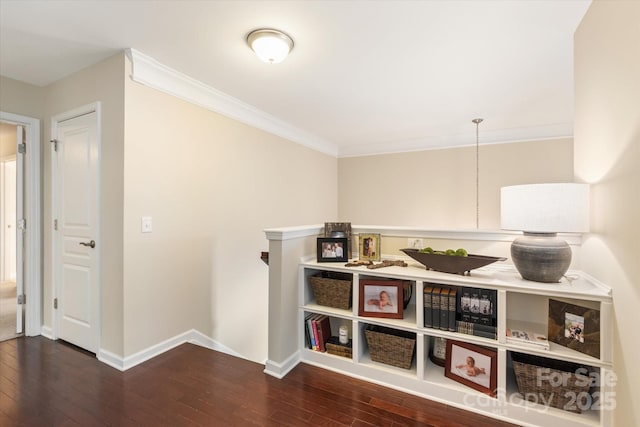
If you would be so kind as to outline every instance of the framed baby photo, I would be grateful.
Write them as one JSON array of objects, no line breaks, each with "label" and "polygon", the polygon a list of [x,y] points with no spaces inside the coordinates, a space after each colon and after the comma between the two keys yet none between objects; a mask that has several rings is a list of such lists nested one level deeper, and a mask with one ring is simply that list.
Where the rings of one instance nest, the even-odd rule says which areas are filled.
[{"label": "framed baby photo", "polygon": [[348,261],[348,255],[347,250],[348,240],[345,238],[336,238],[331,237],[327,238],[317,238],[317,262],[344,262]]},{"label": "framed baby photo", "polygon": [[445,376],[451,379],[488,395],[492,397],[496,397],[497,376],[497,351],[467,343],[453,340],[447,340],[445,368]]},{"label": "framed baby photo", "polygon": [[380,234],[359,234],[359,259],[361,260],[380,261],[381,257],[380,253],[381,241]]},{"label": "framed baby photo", "polygon": [[403,319],[403,312],[404,284],[402,281],[388,280],[359,280],[359,316],[371,317]]}]

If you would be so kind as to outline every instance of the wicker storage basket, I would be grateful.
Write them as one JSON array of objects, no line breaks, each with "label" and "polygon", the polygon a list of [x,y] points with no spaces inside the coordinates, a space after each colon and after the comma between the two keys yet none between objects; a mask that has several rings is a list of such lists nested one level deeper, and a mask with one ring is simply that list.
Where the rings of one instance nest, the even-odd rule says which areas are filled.
[{"label": "wicker storage basket", "polygon": [[350,309],[352,302],[352,274],[325,271],[318,275],[310,277],[310,284],[317,304],[342,309]]},{"label": "wicker storage basket", "polygon": [[416,334],[384,327],[371,325],[367,325],[364,332],[371,357],[373,361],[387,364],[406,369],[410,369],[415,351],[416,338]]},{"label": "wicker storage basket", "polygon": [[[569,362],[516,353],[512,353],[513,366],[519,393],[527,400],[572,412],[580,413],[585,394],[589,392],[591,385],[588,377],[589,371],[595,368],[585,366]],[[575,375],[577,370],[580,375]]]}]

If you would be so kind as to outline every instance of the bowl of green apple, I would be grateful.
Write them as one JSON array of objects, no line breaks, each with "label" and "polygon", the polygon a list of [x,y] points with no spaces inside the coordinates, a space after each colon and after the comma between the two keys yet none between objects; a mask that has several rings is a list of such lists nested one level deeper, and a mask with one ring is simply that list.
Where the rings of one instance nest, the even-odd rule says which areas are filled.
[{"label": "bowl of green apple", "polygon": [[498,261],[506,261],[505,257],[496,257],[481,255],[469,254],[464,248],[441,250],[435,250],[431,247],[427,247],[422,249],[408,248],[400,250],[404,253],[426,267],[426,269],[440,272],[456,274],[469,275],[471,270],[485,266]]}]

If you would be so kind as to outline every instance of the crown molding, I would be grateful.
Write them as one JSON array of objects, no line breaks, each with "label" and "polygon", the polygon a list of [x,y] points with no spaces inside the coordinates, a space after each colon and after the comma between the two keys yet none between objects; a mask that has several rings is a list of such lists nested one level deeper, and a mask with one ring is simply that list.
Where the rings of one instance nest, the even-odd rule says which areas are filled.
[{"label": "crown molding", "polygon": [[209,110],[256,128],[281,137],[309,148],[335,157],[339,154],[337,145],[296,127],[280,119],[254,107],[171,68],[132,48],[128,48],[125,52],[132,65],[131,79],[136,82],[148,86]]},{"label": "crown molding", "polygon": [[[338,157],[342,158],[364,156],[391,154],[397,153],[456,148],[475,146],[475,131],[474,133],[418,138],[409,140],[393,141],[355,145],[340,146]],[[568,138],[573,138],[573,123],[559,123],[546,125],[508,129],[482,130],[479,145],[487,145],[513,143]]]}]

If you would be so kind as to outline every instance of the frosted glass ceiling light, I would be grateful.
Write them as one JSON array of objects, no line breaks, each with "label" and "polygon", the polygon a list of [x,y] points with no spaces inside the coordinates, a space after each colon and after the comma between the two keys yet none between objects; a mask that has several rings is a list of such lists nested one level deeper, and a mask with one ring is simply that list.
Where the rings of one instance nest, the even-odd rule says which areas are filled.
[{"label": "frosted glass ceiling light", "polygon": [[284,33],[273,29],[260,29],[251,32],[247,37],[247,43],[260,59],[267,63],[280,63],[285,59],[293,47],[293,39]]}]

